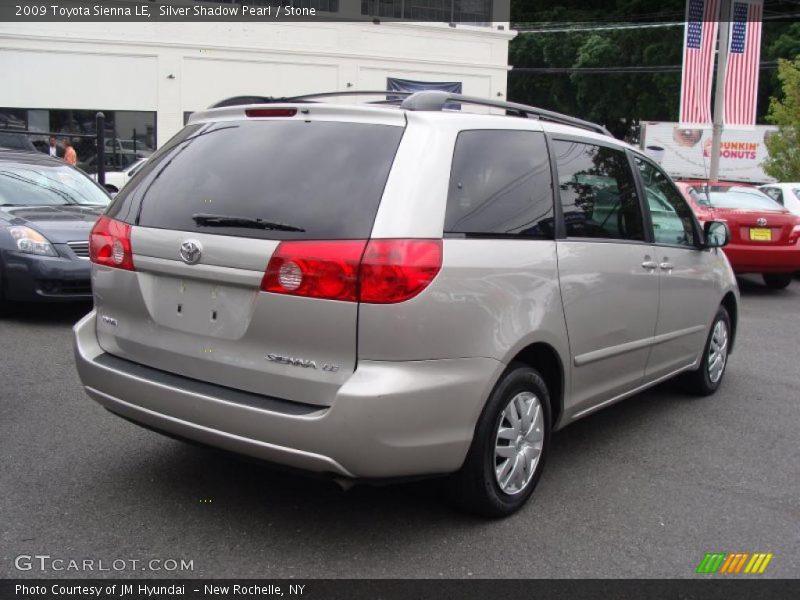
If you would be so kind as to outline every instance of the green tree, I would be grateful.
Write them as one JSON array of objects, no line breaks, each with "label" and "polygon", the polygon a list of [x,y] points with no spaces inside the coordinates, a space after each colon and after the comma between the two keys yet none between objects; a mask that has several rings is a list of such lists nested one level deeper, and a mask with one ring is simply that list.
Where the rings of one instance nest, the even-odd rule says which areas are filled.
[{"label": "green tree", "polygon": [[778,132],[767,138],[766,143],[769,155],[763,166],[766,173],[780,181],[800,181],[800,104],[800,57],[796,57],[793,61],[779,59],[778,78],[782,87],[782,98],[771,98],[767,120],[779,127]]},{"label": "green tree", "polygon": [[[536,67],[584,68],[680,65],[682,61],[685,0],[667,0],[657,4],[649,0],[522,0],[512,0],[512,20],[518,28],[528,27],[535,30],[558,29],[558,32],[521,33],[510,44],[509,60],[513,67]],[[678,117],[681,75],[679,71],[663,73],[591,73],[585,72],[559,73],[529,72],[514,70],[508,76],[508,99],[589,119],[605,125],[618,137],[629,135],[635,123],[643,121],[676,121]],[[788,18],[765,21],[763,25],[762,61],[771,62],[781,58],[790,59],[800,54],[800,22]],[[760,71],[757,122],[765,122],[770,97],[781,97],[781,85],[776,70],[770,65]],[[667,27],[592,30],[593,26],[617,22],[645,24],[649,22],[677,21],[678,25]],[[770,11],[792,7],[772,2]],[[574,27],[581,31],[563,31]]]}]

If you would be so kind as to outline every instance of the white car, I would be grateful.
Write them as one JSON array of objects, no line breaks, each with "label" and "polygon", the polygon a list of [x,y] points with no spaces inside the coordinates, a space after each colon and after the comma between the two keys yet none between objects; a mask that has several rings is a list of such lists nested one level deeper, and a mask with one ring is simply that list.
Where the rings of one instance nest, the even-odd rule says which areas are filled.
[{"label": "white car", "polygon": [[[139,169],[146,161],[146,159],[139,159],[120,170],[114,170],[106,171],[105,176],[105,187],[112,195],[117,193],[136,173]],[[97,174],[94,173],[90,176],[97,181]]]},{"label": "white car", "polygon": [[110,154],[115,152],[120,153],[127,153],[134,152],[141,156],[150,156],[154,150],[144,143],[138,140],[135,141],[131,139],[106,139],[105,142],[106,153]]},{"label": "white car", "polygon": [[777,183],[764,185],[758,188],[795,215],[800,215],[800,183],[795,182],[793,183]]}]

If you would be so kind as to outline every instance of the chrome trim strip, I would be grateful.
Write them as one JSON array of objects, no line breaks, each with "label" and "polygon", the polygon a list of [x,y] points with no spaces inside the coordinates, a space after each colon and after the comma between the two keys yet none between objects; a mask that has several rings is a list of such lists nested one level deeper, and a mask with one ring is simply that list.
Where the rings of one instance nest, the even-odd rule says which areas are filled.
[{"label": "chrome trim strip", "polygon": [[85,260],[89,260],[90,256],[89,243],[88,241],[70,241],[66,243],[67,245],[79,259]]},{"label": "chrome trim strip", "polygon": [[133,259],[138,271],[156,274],[161,274],[186,279],[197,279],[216,282],[223,281],[227,284],[253,288],[259,288],[264,275],[263,271],[259,272],[242,269],[204,264],[188,265],[180,261],[142,255],[134,253]]}]

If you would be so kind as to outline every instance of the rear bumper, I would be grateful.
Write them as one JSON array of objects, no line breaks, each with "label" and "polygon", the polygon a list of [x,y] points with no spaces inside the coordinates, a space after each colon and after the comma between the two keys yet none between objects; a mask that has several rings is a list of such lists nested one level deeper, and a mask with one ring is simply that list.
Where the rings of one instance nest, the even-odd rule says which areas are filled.
[{"label": "rear bumper", "polygon": [[800,245],[782,246],[761,246],[732,244],[725,247],[724,251],[730,262],[735,273],[788,273],[800,271]]},{"label": "rear bumper", "polygon": [[477,419],[493,384],[504,367],[496,360],[483,358],[400,362],[360,361],[357,370],[341,388],[331,407],[287,406],[287,401],[266,398],[263,406],[242,399],[229,389],[198,382],[167,374],[162,378],[149,375],[150,370],[115,369],[98,343],[95,331],[96,313],[92,312],[75,326],[75,354],[79,375],[89,396],[108,409],[128,419],[177,436],[295,468],[353,478],[386,478],[447,473],[459,469],[470,445]]},{"label": "rear bumper", "polygon": [[51,302],[88,300],[92,297],[90,280],[91,274],[91,263],[87,260],[75,258],[37,256],[9,250],[1,250],[3,270],[3,293],[6,300],[16,301]]}]

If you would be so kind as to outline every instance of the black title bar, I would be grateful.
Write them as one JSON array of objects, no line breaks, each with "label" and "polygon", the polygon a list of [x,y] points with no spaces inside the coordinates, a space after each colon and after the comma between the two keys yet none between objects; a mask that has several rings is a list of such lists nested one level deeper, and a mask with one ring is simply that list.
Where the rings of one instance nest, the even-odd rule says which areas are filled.
[{"label": "black title bar", "polygon": [[431,600],[507,600],[526,599],[585,600],[599,598],[611,600],[701,600],[777,600],[800,598],[800,580],[775,580],[747,577],[702,576],[695,579],[663,580],[342,580],[218,580],[164,580],[106,579],[84,580],[57,579],[0,580],[0,599],[5,600],[234,600],[294,599],[313,600]]}]

